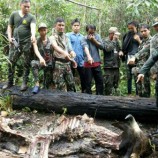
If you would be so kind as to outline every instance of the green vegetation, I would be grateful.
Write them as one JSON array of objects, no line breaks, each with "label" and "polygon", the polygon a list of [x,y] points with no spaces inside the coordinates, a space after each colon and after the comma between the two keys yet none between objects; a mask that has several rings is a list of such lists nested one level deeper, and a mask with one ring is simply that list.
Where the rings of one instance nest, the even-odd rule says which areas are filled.
[{"label": "green vegetation", "polygon": [[11,96],[7,96],[9,95],[5,96],[0,96],[0,111],[8,111],[6,112],[11,113],[13,111],[12,108],[12,100]]}]

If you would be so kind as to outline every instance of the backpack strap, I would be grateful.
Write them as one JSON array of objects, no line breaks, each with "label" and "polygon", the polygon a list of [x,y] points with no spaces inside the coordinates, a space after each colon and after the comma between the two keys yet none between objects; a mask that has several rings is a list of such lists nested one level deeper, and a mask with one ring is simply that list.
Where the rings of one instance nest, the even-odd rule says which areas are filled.
[{"label": "backpack strap", "polygon": [[21,19],[18,24],[17,28],[19,28],[19,27],[22,23],[22,21],[29,15],[25,14]]}]

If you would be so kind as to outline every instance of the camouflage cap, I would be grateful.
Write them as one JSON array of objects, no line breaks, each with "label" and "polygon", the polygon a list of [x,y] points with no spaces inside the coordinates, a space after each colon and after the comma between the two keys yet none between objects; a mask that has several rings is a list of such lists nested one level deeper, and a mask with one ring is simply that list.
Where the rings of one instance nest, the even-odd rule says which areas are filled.
[{"label": "camouflage cap", "polygon": [[47,25],[44,23],[40,23],[38,27],[38,31],[40,28],[47,28]]},{"label": "camouflage cap", "polygon": [[158,25],[158,17],[154,19],[153,22],[152,26],[154,27],[154,26]]},{"label": "camouflage cap", "polygon": [[109,32],[110,33],[114,33],[118,31],[117,27],[110,27]]}]

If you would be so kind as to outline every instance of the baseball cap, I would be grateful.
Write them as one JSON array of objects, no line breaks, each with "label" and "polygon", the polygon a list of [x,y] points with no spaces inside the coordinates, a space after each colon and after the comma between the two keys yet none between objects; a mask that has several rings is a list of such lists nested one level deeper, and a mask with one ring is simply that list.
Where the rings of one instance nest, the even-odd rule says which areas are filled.
[{"label": "baseball cap", "polygon": [[38,27],[38,31],[40,28],[47,28],[47,25],[44,23],[40,23]]}]

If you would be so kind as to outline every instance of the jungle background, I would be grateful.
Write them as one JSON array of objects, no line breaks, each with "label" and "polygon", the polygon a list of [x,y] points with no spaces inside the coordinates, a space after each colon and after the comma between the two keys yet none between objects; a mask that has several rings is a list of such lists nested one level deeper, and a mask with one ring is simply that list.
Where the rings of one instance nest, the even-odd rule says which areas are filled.
[{"label": "jungle background", "polygon": [[[58,17],[63,17],[66,22],[66,32],[71,31],[71,21],[76,18],[79,18],[81,21],[81,33],[85,34],[85,28],[86,24],[95,24],[97,27],[97,31],[101,34],[102,38],[108,36],[108,31],[109,27],[114,26],[118,27],[119,31],[122,37],[127,30],[127,23],[130,21],[135,20],[141,23],[147,23],[150,25],[152,24],[153,18],[157,16],[158,0],[31,0],[31,13],[36,16],[37,23],[37,27],[40,22],[45,22],[48,26],[49,30],[48,34],[51,34],[51,29],[53,26],[54,20]],[[6,82],[7,78],[7,61],[8,63],[7,57],[4,51],[4,47],[8,44],[8,42],[5,36],[6,31],[9,17],[12,11],[18,10],[20,8],[19,6],[20,0],[0,0],[0,82]],[[125,63],[122,63],[120,70],[120,85],[116,94],[114,95],[127,95],[126,81],[127,81],[125,70]],[[154,87],[155,81],[152,81],[152,97],[154,94]],[[30,75],[30,87],[33,83],[33,79]],[[151,29],[152,36],[155,32]],[[133,95],[135,91],[133,88]],[[37,34],[38,37],[38,31]]]}]

